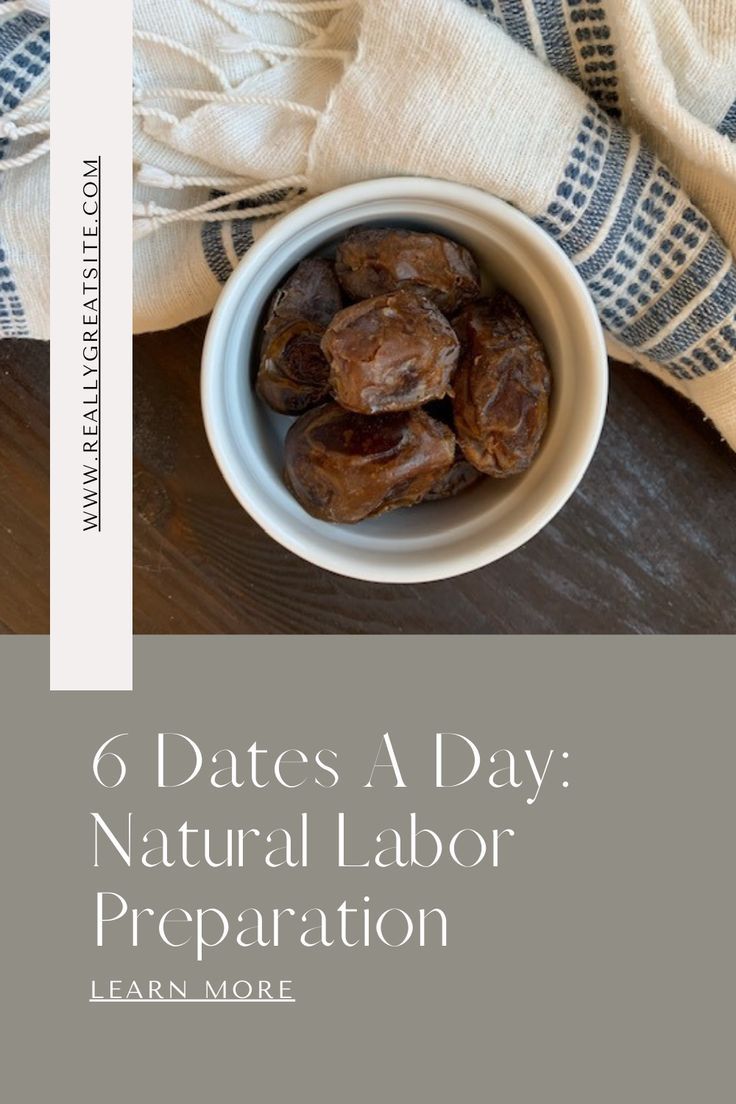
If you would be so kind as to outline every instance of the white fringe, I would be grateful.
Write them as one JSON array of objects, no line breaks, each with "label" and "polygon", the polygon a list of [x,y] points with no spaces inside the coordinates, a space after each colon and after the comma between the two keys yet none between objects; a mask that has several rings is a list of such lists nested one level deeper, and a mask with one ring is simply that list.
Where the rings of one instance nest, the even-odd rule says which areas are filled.
[{"label": "white fringe", "polygon": [[180,190],[187,187],[204,187],[219,188],[236,187],[243,184],[243,177],[221,176],[183,176],[174,174],[150,164],[145,163],[140,165],[137,176],[138,182],[145,186],[156,188],[174,190]]},{"label": "white fringe", "polygon": [[148,89],[137,87],[134,92],[135,101],[145,99],[180,99],[201,102],[223,103],[237,105],[262,105],[278,107],[316,119],[322,114],[319,110],[310,106],[278,97],[254,94],[242,94],[236,91],[226,92],[217,92],[206,90],[162,87]]},{"label": "white fringe", "polygon": [[133,29],[133,40],[162,46],[194,61],[206,69],[216,78],[223,88],[228,90],[231,88],[230,81],[225,71],[212,62],[199,51],[164,35],[147,31],[141,31]]},{"label": "white fringe", "polygon": [[[223,33],[215,44],[223,54],[258,54],[267,64],[277,65],[290,58],[351,60],[352,52],[330,47],[325,27],[309,20],[308,16],[343,11],[353,0],[200,0],[201,4],[214,12],[231,31]],[[198,206],[181,210],[160,207],[153,202],[135,205],[134,235],[137,240],[173,223],[196,221],[225,221],[269,216],[284,212],[303,200],[307,180],[301,173],[279,179],[254,183],[237,176],[182,175],[145,162],[138,167],[137,180],[143,186],[165,190],[181,190],[192,186],[234,190]],[[309,105],[273,96],[243,93],[233,86],[227,73],[197,49],[161,34],[145,31],[134,31],[135,41],[165,47],[195,61],[215,77],[220,90],[189,88],[144,88],[139,86],[134,89],[134,115],[158,119],[174,127],[179,121],[170,111],[154,106],[153,101],[180,100],[184,102],[276,107],[316,121],[321,117],[322,111]],[[303,45],[284,46],[258,41],[244,31],[242,16],[246,13],[275,13],[305,32]],[[285,189],[298,193],[275,203],[261,204],[246,210],[226,209],[245,199],[253,199]]]},{"label": "white fringe", "polygon": [[334,12],[344,10],[352,0],[304,0],[304,2],[289,2],[289,0],[228,0],[232,5],[257,14],[262,13],[290,14]]},{"label": "white fringe", "polygon": [[230,54],[251,53],[262,53],[269,51],[280,57],[324,58],[325,59],[350,60],[353,56],[350,51],[324,47],[272,45],[260,43],[251,39],[247,34],[239,33],[225,33],[217,39],[217,47],[221,52]]},{"label": "white fringe", "polygon": [[0,116],[0,138],[4,138],[13,141],[28,136],[38,134],[48,133],[50,128],[50,124],[47,120],[23,126],[18,126],[12,119],[8,119],[4,116]]},{"label": "white fringe", "polygon": [[4,172],[27,165],[49,153],[50,149],[50,140],[47,140],[37,145],[25,154],[8,160],[0,160],[0,172]]},{"label": "white fringe", "polygon": [[241,210],[220,210],[242,200],[256,198],[287,189],[295,189],[301,193],[306,188],[306,177],[299,173],[288,177],[253,183],[237,191],[217,197],[195,207],[182,210],[160,207],[153,202],[134,205],[134,238],[138,239],[144,237],[165,225],[188,221],[228,221],[261,217],[285,212],[301,200],[299,195]]},{"label": "white fringe", "polygon": [[291,200],[285,200],[277,203],[236,211],[214,212],[203,215],[195,215],[190,212],[176,212],[177,219],[170,215],[136,218],[133,224],[133,240],[139,240],[151,234],[164,225],[174,222],[222,222],[248,219],[272,217],[288,212],[301,201],[297,198]]}]

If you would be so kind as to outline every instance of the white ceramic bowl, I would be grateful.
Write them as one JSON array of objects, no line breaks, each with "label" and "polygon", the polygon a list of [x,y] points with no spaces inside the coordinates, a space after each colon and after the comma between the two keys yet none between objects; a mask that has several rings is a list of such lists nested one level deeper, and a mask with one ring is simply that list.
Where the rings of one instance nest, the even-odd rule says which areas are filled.
[{"label": "white ceramic bowl", "polygon": [[[202,399],[207,434],[218,464],[234,495],[267,533],[296,554],[330,571],[359,579],[389,583],[415,583],[453,577],[489,564],[524,544],[555,516],[576,488],[593,455],[601,429],[607,397],[607,362],[602,332],[589,295],[571,263],[545,233],[513,207],[476,189],[432,179],[395,177],[352,185],[314,199],[280,220],[249,252],[227,282],[211,319],[203,356]],[[291,420],[270,412],[253,391],[260,323],[271,293],[300,259],[315,252],[325,252],[350,229],[359,225],[398,225],[441,232],[471,248],[480,263],[488,285],[502,285],[522,302],[546,346],[551,362],[553,385],[550,420],[540,451],[526,474],[503,480],[488,479],[456,498],[393,512],[354,526],[335,526],[308,516],[282,483],[283,438]]]}]

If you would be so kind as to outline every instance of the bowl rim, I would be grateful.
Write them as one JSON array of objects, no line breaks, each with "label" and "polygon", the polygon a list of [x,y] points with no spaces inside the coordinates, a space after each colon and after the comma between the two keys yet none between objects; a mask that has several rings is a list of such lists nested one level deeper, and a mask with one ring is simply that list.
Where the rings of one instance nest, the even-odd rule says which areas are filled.
[{"label": "bowl rim", "polygon": [[[206,435],[219,470],[237,501],[270,537],[302,559],[335,574],[364,581],[389,584],[413,584],[450,579],[482,568],[517,550],[539,533],[561,510],[578,487],[594,455],[603,426],[608,398],[608,361],[603,331],[588,289],[567,255],[533,220],[506,201],[474,187],[430,177],[385,177],[346,185],[310,199],[295,210],[279,218],[243,256],[221,290],[210,319],[203,348],[200,392]],[[251,477],[245,465],[234,462],[221,438],[217,385],[224,360],[220,355],[250,273],[268,259],[280,245],[312,224],[348,207],[376,201],[406,200],[411,198],[430,201],[490,219],[500,216],[525,230],[554,263],[564,270],[579,300],[587,324],[586,341],[590,346],[595,393],[577,459],[553,495],[505,539],[497,539],[490,556],[490,541],[465,553],[448,552],[445,559],[390,567],[364,557],[357,562],[350,551],[341,550],[336,543],[329,550],[306,543],[252,499],[244,485],[243,475]]]}]

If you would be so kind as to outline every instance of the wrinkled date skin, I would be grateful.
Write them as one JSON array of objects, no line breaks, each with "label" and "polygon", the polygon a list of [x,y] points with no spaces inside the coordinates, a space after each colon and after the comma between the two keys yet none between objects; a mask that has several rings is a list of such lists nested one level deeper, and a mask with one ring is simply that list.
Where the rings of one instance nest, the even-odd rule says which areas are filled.
[{"label": "wrinkled date skin", "polygon": [[[468,462],[458,444],[456,444],[454,464],[436,483],[428,492],[424,501],[435,501],[455,496],[484,478],[482,473]],[[445,399],[429,403],[424,409],[430,416],[446,425],[454,432],[454,419],[452,398],[448,396]]]},{"label": "wrinkled date skin", "polygon": [[320,258],[311,258],[301,262],[276,294],[270,307],[263,334],[259,371],[256,384],[259,395],[274,410],[283,414],[299,414],[324,401],[328,393],[328,366],[320,346],[322,337],[329,323],[342,306],[342,296],[331,262]]},{"label": "wrinkled date skin", "polygon": [[456,450],[455,460],[448,471],[441,476],[425,495],[424,501],[436,501],[456,496],[475,484],[483,478],[483,474],[467,461],[458,446]]},{"label": "wrinkled date skin", "polygon": [[469,251],[462,246],[440,235],[399,229],[366,229],[352,232],[336,249],[336,269],[339,282],[352,300],[372,298],[402,289],[414,290],[426,296],[445,314],[450,314],[480,294],[480,276],[477,264]]},{"label": "wrinkled date skin", "polygon": [[331,402],[303,415],[293,423],[286,437],[284,478],[287,486],[307,512],[317,518],[330,522],[352,524],[397,508],[412,505],[422,500],[428,491],[453,466],[455,449],[454,436],[449,428],[434,420],[421,410],[368,417],[345,410]]},{"label": "wrinkled date skin", "polygon": [[454,322],[462,347],[460,364],[454,378],[454,418],[456,434],[464,455],[479,470],[494,477],[505,477],[526,471],[537,453],[547,424],[551,381],[546,353],[523,309],[507,293],[499,293],[492,299],[483,299],[467,307]]},{"label": "wrinkled date skin", "polygon": [[407,410],[446,395],[459,358],[460,347],[457,336],[443,315],[425,298],[409,291],[398,292],[362,302],[339,312],[327,330],[322,341],[322,349],[330,365],[329,387],[334,397],[345,408],[359,413],[370,414]]}]

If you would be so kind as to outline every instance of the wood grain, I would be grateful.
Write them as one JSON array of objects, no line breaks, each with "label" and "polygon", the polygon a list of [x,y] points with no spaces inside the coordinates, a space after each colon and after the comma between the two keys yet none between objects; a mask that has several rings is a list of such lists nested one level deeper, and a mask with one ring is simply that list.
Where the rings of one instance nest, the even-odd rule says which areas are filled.
[{"label": "wood grain", "polygon": [[0,631],[6,633],[48,633],[49,498],[48,477],[48,346],[43,343],[27,341],[0,341]]},{"label": "wood grain", "polygon": [[[597,455],[580,489],[554,522],[531,543],[499,563],[454,581],[418,586],[389,587],[346,580],[306,564],[271,541],[236,503],[218,472],[206,442],[199,405],[199,364],[205,324],[203,320],[170,332],[142,336],[135,340],[134,492],[135,629],[139,633],[727,633],[736,632],[736,458],[694,408],[641,372],[615,366],[607,423]],[[47,627],[47,513],[46,348],[28,343],[0,343],[0,462],[4,471],[0,486],[0,628],[7,632],[44,632]]]}]

